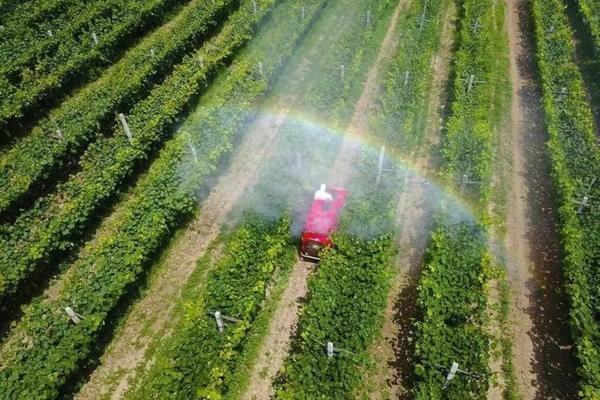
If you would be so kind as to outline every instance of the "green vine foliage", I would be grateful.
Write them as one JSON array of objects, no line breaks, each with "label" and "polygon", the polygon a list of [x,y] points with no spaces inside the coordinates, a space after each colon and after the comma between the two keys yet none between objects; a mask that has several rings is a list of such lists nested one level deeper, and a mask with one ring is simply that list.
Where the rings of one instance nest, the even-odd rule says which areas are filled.
[{"label": "green vine foliage", "polygon": [[600,177],[600,152],[591,110],[580,72],[574,60],[573,34],[568,21],[563,3],[555,0],[537,1],[532,2],[537,48],[537,58],[542,81],[546,123],[550,139],[548,144],[553,166],[553,177],[558,194],[561,237],[564,250],[564,263],[563,272],[570,301],[571,327],[576,346],[576,355],[579,361],[578,372],[581,378],[580,396],[585,399],[600,399],[600,308],[600,203],[595,200],[581,213],[577,212],[579,206],[575,201],[581,201],[587,192],[589,199],[600,199],[600,186],[599,181],[588,191],[594,177]]},{"label": "green vine foliage", "polygon": [[[485,330],[487,297],[485,284],[489,278],[489,262],[483,229],[468,222],[453,222],[440,215],[436,223],[436,228],[432,234],[425,265],[418,287],[417,308],[419,313],[416,336],[415,355],[416,363],[415,368],[416,384],[414,388],[415,397],[422,400],[439,399],[485,399],[487,394],[489,372],[488,363],[490,348],[490,339]],[[444,391],[443,387],[452,362],[457,362],[459,366],[469,371],[481,375],[480,380],[458,375]]]},{"label": "green vine foliage", "polygon": [[[73,84],[98,69],[111,64],[128,41],[146,32],[162,21],[165,15],[183,1],[179,0],[151,0],[133,1],[103,0],[81,10],[74,10],[70,20],[56,30],[56,37],[47,35],[47,40],[35,40],[31,43],[23,43],[17,34],[14,40],[2,41],[3,45],[0,49],[0,57],[6,57],[0,68],[0,129],[4,138],[11,133],[5,129],[9,123],[23,119],[32,111],[42,107],[51,100],[68,93]],[[97,45],[91,34],[96,33],[98,40]],[[12,58],[13,54],[17,54],[17,59]],[[39,38],[41,32],[35,32]]]},{"label": "green vine foliage", "polygon": [[[254,16],[251,4],[246,4],[231,16],[225,27],[199,50],[185,59],[162,84],[155,87],[149,96],[134,107],[127,119],[133,135],[131,144],[121,128],[117,128],[112,136],[98,140],[89,147],[81,161],[81,170],[68,181],[60,185],[48,196],[37,201],[33,208],[19,217],[13,225],[4,225],[0,229],[0,305],[37,271],[51,264],[55,257],[73,248],[98,211],[118,193],[127,179],[134,175],[139,168],[171,133],[181,115],[205,89],[205,82],[233,56],[235,52],[253,36],[254,30],[264,13]],[[225,109],[218,115],[214,109],[214,123],[220,123],[231,113],[231,123],[239,122],[238,110]],[[258,68],[247,63],[257,62],[255,58],[246,57],[239,63],[249,70]],[[264,0],[262,10],[268,10],[274,0]],[[225,85],[224,90],[232,90],[231,85]],[[212,140],[205,145],[212,149]],[[246,79],[245,75],[240,75],[240,79]],[[247,97],[241,96],[240,103]]]},{"label": "green vine foliage", "polygon": [[[97,343],[104,324],[159,249],[168,239],[183,217],[190,213],[196,203],[195,191],[205,184],[205,179],[216,167],[231,146],[235,134],[248,115],[258,97],[265,92],[323,4],[323,1],[305,2],[305,19],[300,17],[298,0],[286,0],[273,10],[273,14],[258,34],[229,69],[224,71],[201,101],[197,111],[187,119],[178,136],[167,143],[157,159],[129,196],[111,234],[92,242],[86,257],[78,260],[71,266],[68,279],[54,298],[32,302],[24,311],[24,316],[12,332],[13,338],[24,335],[28,341],[12,340],[2,348],[3,367],[0,373],[0,399],[27,398],[45,399],[58,398],[61,389],[86,360]],[[240,29],[244,20],[255,18],[259,21],[270,9],[271,1],[259,2],[260,14],[254,15],[251,1],[233,15],[231,21],[224,29]],[[63,310],[66,304],[86,317],[78,324],[71,324]],[[263,76],[257,72],[257,60],[264,60]],[[190,143],[197,149],[197,162],[190,149]]]},{"label": "green vine foliage", "polygon": [[596,0],[578,0],[579,8],[588,26],[593,38],[596,49],[600,51],[600,1]]},{"label": "green vine foliage", "polygon": [[497,22],[504,14],[503,5],[491,0],[465,0],[462,4],[458,42],[459,47],[455,55],[454,69],[455,75],[453,86],[451,112],[443,138],[442,151],[444,159],[444,171],[449,180],[459,179],[469,171],[469,180],[479,183],[470,187],[470,192],[478,198],[482,208],[480,214],[485,215],[485,208],[489,201],[490,191],[492,149],[493,137],[496,128],[494,115],[498,106],[499,96],[494,83],[504,71],[499,71],[498,50],[506,40],[502,25]]},{"label": "green vine foliage", "polygon": [[[269,289],[279,271],[291,268],[294,260],[289,234],[290,226],[288,217],[275,224],[266,223],[256,216],[247,216],[224,243],[224,253],[208,276],[201,290],[189,286],[183,300],[181,320],[174,327],[172,336],[161,343],[154,362],[137,384],[135,390],[126,398],[135,399],[221,399],[226,395],[233,375],[252,331],[254,322],[268,299]],[[214,315],[215,310],[226,316],[236,318],[238,322],[226,324],[223,334],[218,332]]]},{"label": "green vine foliage", "polygon": [[32,31],[41,30],[44,32],[51,27],[60,26],[60,24],[72,18],[72,14],[75,6],[82,6],[82,4],[76,0],[42,0],[34,2],[27,1],[23,2],[14,2],[7,0],[2,0],[0,3],[0,23],[4,28],[3,34],[5,38],[14,38],[14,36],[21,36],[21,40],[25,40],[32,41],[35,35]]},{"label": "green vine foliage", "polygon": [[[171,22],[152,33],[145,38],[105,72],[100,79],[88,85],[39,122],[28,135],[15,143],[0,159],[0,214],[22,206],[32,188],[50,184],[68,164],[76,160],[91,142],[114,123],[114,115],[118,112],[128,114],[130,109],[150,92],[154,84],[159,83],[173,70],[174,65],[180,62],[186,53],[191,51],[223,21],[237,2],[233,0],[221,0],[214,2],[194,0],[181,11]],[[62,134],[57,134],[58,128]]]},{"label": "green vine foliage", "polygon": [[385,80],[385,91],[381,101],[377,124],[379,134],[389,142],[400,148],[416,144],[425,128],[423,122],[428,110],[427,103],[431,83],[432,59],[439,45],[444,14],[449,2],[445,0],[417,0],[412,2],[401,22],[400,29],[402,36],[396,56]]}]

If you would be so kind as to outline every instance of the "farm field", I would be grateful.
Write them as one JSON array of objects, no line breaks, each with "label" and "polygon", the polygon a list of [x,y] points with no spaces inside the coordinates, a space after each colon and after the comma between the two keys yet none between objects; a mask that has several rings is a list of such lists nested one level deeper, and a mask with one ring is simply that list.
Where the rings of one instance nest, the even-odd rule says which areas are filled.
[{"label": "farm field", "polygon": [[600,400],[600,0],[99,0],[88,2],[69,0],[0,1],[0,400],[35,399],[240,399]]}]

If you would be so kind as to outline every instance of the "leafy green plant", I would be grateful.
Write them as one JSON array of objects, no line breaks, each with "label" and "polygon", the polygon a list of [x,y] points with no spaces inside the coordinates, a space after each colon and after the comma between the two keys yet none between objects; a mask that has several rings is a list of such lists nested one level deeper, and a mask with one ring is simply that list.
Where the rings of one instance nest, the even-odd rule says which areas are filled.
[{"label": "leafy green plant", "polygon": [[[469,222],[458,222],[449,220],[440,214],[431,237],[431,242],[428,248],[427,258],[418,287],[417,307],[419,314],[416,333],[415,356],[416,361],[415,370],[416,384],[413,390],[417,399],[485,399],[488,390],[490,339],[485,329],[487,300],[486,283],[489,278],[489,260],[486,247],[485,230]],[[452,380],[444,391],[443,387],[452,362],[457,362],[461,368],[481,376],[476,378],[459,375]]]},{"label": "leafy green plant", "polygon": [[[81,161],[81,170],[68,181],[56,188],[49,196],[39,199],[31,210],[21,215],[13,225],[1,226],[0,232],[0,305],[37,271],[51,264],[56,255],[73,248],[98,210],[109,202],[112,196],[118,193],[122,185],[170,134],[179,117],[194,100],[204,91],[207,80],[232,57],[235,52],[253,36],[253,32],[263,13],[254,16],[251,4],[245,3],[238,12],[234,13],[220,33],[183,61],[162,84],[154,88],[149,96],[134,107],[127,119],[134,137],[131,144],[121,129],[117,128],[113,136],[101,139],[88,148]],[[237,110],[224,110],[218,117],[224,119],[231,113],[232,123],[238,121]],[[264,0],[263,9],[268,9],[273,0]],[[257,70],[256,65],[247,64],[245,68]]]},{"label": "leafy green plant", "polygon": [[127,114],[132,107],[147,95],[155,83],[159,82],[172,71],[174,64],[180,62],[184,55],[192,50],[223,21],[237,2],[233,0],[221,0],[214,2],[195,0],[188,5],[169,23],[148,36],[105,72],[101,78],[87,86],[41,121],[28,135],[19,141],[5,154],[0,157],[0,214],[24,205],[25,199],[31,197],[30,190],[51,183],[65,166],[74,161],[101,132],[103,127],[107,128],[114,122],[114,114],[118,112]]},{"label": "leafy green plant", "polygon": [[[134,1],[102,0],[82,9],[75,8],[69,14],[70,19],[62,23],[53,34],[40,37],[40,32],[33,32],[34,38],[29,42],[22,40],[24,35],[16,34],[13,39],[2,41],[0,47],[0,59],[2,63],[0,70],[0,129],[4,136],[11,134],[4,129],[12,122],[23,120],[32,111],[38,109],[57,97],[68,93],[69,88],[97,69],[111,64],[128,41],[140,34],[146,32],[162,20],[164,16],[183,0],[152,0]],[[95,33],[98,40],[97,45],[91,33]]]},{"label": "leafy green plant", "polygon": [[390,70],[385,81],[385,91],[380,102],[380,111],[377,116],[376,127],[380,135],[389,142],[402,148],[416,144],[424,130],[423,122],[428,110],[427,103],[431,83],[432,65],[432,59],[439,45],[444,13],[448,5],[448,1],[442,0],[418,0],[412,2],[402,20],[400,27],[402,35],[397,52]]}]

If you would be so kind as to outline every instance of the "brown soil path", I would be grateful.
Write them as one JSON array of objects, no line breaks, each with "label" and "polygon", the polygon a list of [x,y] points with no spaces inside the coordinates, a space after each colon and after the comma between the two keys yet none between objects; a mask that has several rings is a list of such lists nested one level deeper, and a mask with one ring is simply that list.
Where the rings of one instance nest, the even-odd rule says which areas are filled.
[{"label": "brown soil path", "polygon": [[394,264],[396,272],[389,295],[382,334],[371,347],[371,354],[377,365],[374,375],[369,376],[370,383],[366,394],[369,399],[413,399],[407,384],[412,370],[413,339],[414,329],[411,318],[414,314],[418,276],[427,245],[432,224],[432,215],[437,195],[425,177],[435,175],[437,167],[437,148],[439,144],[440,121],[444,112],[445,91],[447,84],[450,58],[454,37],[456,11],[453,3],[451,3],[444,18],[445,23],[441,35],[441,45],[433,60],[432,83],[427,128],[423,143],[418,146],[410,157],[411,165],[418,174],[406,174],[403,191],[398,202],[396,213],[397,224],[401,227],[401,232],[397,240],[399,252]]},{"label": "brown soil path", "polygon": [[512,85],[512,186],[509,197],[506,244],[508,274],[511,288],[515,372],[519,389],[525,399],[554,400],[576,399],[575,368],[569,336],[567,301],[561,290],[560,244],[557,235],[556,211],[552,199],[550,164],[545,147],[547,136],[545,131],[540,88],[537,82],[528,5],[527,0],[508,0],[508,28],[510,51],[510,68]]},{"label": "brown soil path", "polygon": [[[294,267],[290,281],[274,314],[251,375],[250,384],[242,397],[245,400],[267,400],[273,395],[272,382],[277,373],[282,367],[288,352],[293,331],[298,322],[300,301],[307,296],[307,280],[310,270],[310,264],[299,260]],[[356,139],[367,134],[369,111],[375,104],[375,100],[379,92],[381,73],[390,61],[397,43],[396,31],[401,13],[408,0],[399,0],[391,19],[377,58],[369,70],[368,74],[349,126],[347,130],[353,137],[349,139],[345,138],[338,156],[335,161],[329,181],[333,185],[343,187],[349,178],[352,169],[351,164],[359,149],[359,145]]]}]

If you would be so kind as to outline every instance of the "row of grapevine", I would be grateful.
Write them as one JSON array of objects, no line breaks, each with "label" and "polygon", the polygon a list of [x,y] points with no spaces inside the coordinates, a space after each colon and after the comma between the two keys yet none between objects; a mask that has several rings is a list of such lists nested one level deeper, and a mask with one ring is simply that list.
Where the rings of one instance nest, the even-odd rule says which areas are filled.
[{"label": "row of grapevine", "polygon": [[0,23],[3,27],[0,33],[3,37],[7,37],[14,36],[14,34],[25,27],[33,29],[37,26],[41,30],[40,37],[43,33],[43,28],[54,23],[54,21],[62,19],[69,9],[75,4],[77,4],[77,0],[43,0],[34,2],[24,1],[19,2],[11,1],[0,1]]},{"label": "row of grapevine", "polygon": [[[395,249],[392,243],[394,214],[398,192],[398,182],[396,178],[384,179],[376,186],[375,179],[379,155],[365,151],[355,163],[353,180],[349,187],[350,196],[342,217],[340,233],[335,236],[336,249],[330,249],[321,257],[316,274],[309,278],[307,303],[302,308],[298,324],[298,334],[292,343],[290,353],[279,376],[275,382],[276,398],[283,399],[330,398],[354,398],[354,392],[362,383],[361,367],[368,361],[367,349],[382,326],[391,276],[390,266]],[[336,351],[330,359],[327,354],[327,342],[332,342]]]},{"label": "row of grapevine", "polygon": [[[106,320],[130,287],[143,272],[145,265],[169,237],[172,230],[195,205],[195,191],[202,187],[207,176],[214,170],[224,154],[231,147],[233,138],[259,96],[265,92],[322,5],[322,1],[304,2],[305,19],[299,13],[302,4],[296,0],[286,0],[275,9],[271,18],[233,65],[220,76],[201,100],[198,109],[186,122],[179,135],[170,141],[127,199],[110,236],[98,239],[98,243],[92,243],[86,257],[78,260],[70,268],[68,280],[53,298],[34,302],[26,308],[23,318],[13,331],[1,350],[3,362],[0,372],[0,398],[55,398],[68,379],[89,356],[97,341]],[[268,10],[272,1],[258,1],[258,15],[253,14],[251,1],[245,3],[232,17],[225,29],[243,29],[244,21],[261,19]],[[71,323],[62,309],[67,305],[86,318],[77,324]],[[256,63],[264,59],[262,76],[257,72]],[[17,340],[22,334],[28,335],[28,343]]]},{"label": "row of grapevine", "polygon": [[0,44],[0,59],[3,63],[0,67],[0,75],[6,77],[16,73],[25,68],[30,62],[47,57],[46,50],[58,46],[62,37],[70,37],[75,32],[93,21],[114,5],[109,1],[101,1],[91,6],[72,1],[56,1],[36,2],[34,8],[25,13],[16,13],[11,16],[10,20],[5,23],[2,34],[4,39]]},{"label": "row of grapevine", "polygon": [[39,122],[27,136],[16,142],[12,148],[0,157],[0,215],[6,215],[17,207],[22,207],[35,197],[32,189],[38,192],[48,184],[52,184],[68,163],[75,161],[88,144],[113,123],[117,112],[127,113],[133,105],[147,95],[154,83],[161,80],[172,71],[173,66],[177,63],[215,28],[226,17],[236,0],[222,0],[211,2],[193,0],[169,23],[148,36],[137,46],[125,54],[121,60],[107,70],[100,79],[88,85]]},{"label": "row of grapevine", "polygon": [[[581,378],[581,398],[596,399],[600,397],[600,310],[600,275],[598,271],[600,256],[600,187],[598,180],[592,185],[595,178],[600,179],[600,149],[596,134],[590,105],[587,98],[581,74],[574,60],[575,52],[573,37],[563,3],[557,0],[537,1],[533,5],[538,62],[543,88],[543,101],[549,138],[549,149],[552,161],[552,172],[558,196],[561,240],[564,249],[563,268],[566,291],[570,299],[572,332],[576,347],[576,356],[579,362],[578,372]],[[590,197],[589,207],[579,207],[585,196]]]},{"label": "row of grapevine", "polygon": [[[488,365],[490,354],[490,338],[487,326],[487,284],[491,271],[486,234],[487,207],[490,194],[492,147],[494,134],[498,127],[497,112],[504,102],[504,94],[495,83],[508,73],[506,58],[498,56],[506,42],[504,27],[504,5],[492,0],[466,0],[462,5],[458,43],[454,64],[455,75],[453,85],[451,112],[442,141],[443,167],[447,179],[454,182],[452,186],[471,194],[474,201],[475,216],[461,210],[461,204],[445,201],[437,212],[435,223],[418,287],[414,377],[415,381],[413,391],[417,399],[486,399],[491,373]],[[477,378],[458,376],[443,390],[448,370],[453,362],[477,375]],[[467,187],[475,181],[477,189]]]},{"label": "row of grapevine", "polygon": [[203,45],[201,49],[186,58],[162,84],[155,87],[147,98],[135,105],[128,117],[128,124],[133,136],[130,142],[121,128],[117,128],[112,136],[98,140],[88,148],[81,161],[81,170],[68,181],[60,185],[49,195],[38,200],[32,209],[20,215],[13,225],[0,226],[0,305],[4,305],[8,297],[16,293],[19,287],[35,274],[53,263],[57,256],[72,249],[94,217],[119,191],[126,179],[134,175],[141,163],[149,158],[165,138],[169,136],[179,117],[194,100],[204,91],[208,79],[231,58],[236,51],[252,37],[252,33],[258,21],[256,17],[245,18],[249,8],[253,10],[252,1],[248,0],[237,14],[229,20],[219,34]]},{"label": "row of grapevine", "polygon": [[427,102],[431,84],[431,65],[433,57],[439,45],[443,14],[448,4],[447,0],[413,1],[401,25],[402,37],[397,55],[394,60],[385,82],[385,91],[382,97],[376,127],[379,135],[390,143],[403,147],[416,143],[424,130],[424,119],[428,111]]},{"label": "row of grapevine", "polygon": [[579,8],[590,31],[594,42],[594,44],[597,50],[600,50],[600,1],[596,0],[578,0]]},{"label": "row of grapevine", "polygon": [[108,16],[100,15],[93,25],[94,36],[88,31],[89,25],[85,22],[78,32],[71,32],[68,37],[62,37],[53,49],[52,46],[45,50],[47,57],[42,54],[39,60],[35,59],[15,71],[9,71],[0,78],[0,91],[2,98],[0,105],[0,128],[3,133],[1,139],[5,139],[10,133],[10,124],[23,118],[30,112],[50,103],[57,97],[67,94],[69,89],[75,83],[87,78],[97,69],[111,64],[128,41],[162,21],[164,17],[180,0],[150,0],[121,2],[110,0],[105,0],[113,6],[104,13]]},{"label": "row of grapevine", "polygon": [[[489,366],[490,338],[486,330],[486,312],[487,302],[486,283],[489,278],[489,263],[484,229],[468,221],[454,221],[440,213],[437,217],[419,283],[417,300],[418,318],[416,329],[415,357],[416,361],[414,373],[416,381],[414,391],[416,399],[486,399],[490,373]],[[462,369],[478,374],[478,379],[459,375],[443,390],[446,376],[453,362],[457,362]]]},{"label": "row of grapevine", "polygon": [[[266,306],[263,286],[273,282],[271,264],[265,274],[260,261],[265,244],[260,244],[262,236],[254,246],[253,256],[249,256],[235,243],[225,243],[226,251],[232,252],[232,261],[245,263],[239,270],[216,271],[217,276],[231,284],[226,286],[212,282],[213,277],[209,277],[204,294],[191,299],[184,299],[185,308],[194,310],[194,318],[183,318],[173,328],[173,335],[160,343],[153,363],[137,383],[130,397],[143,399],[155,394],[168,398],[189,398],[194,392],[201,398],[226,398],[247,348],[248,338],[256,335],[259,314],[263,313]],[[326,132],[306,133],[307,126],[288,120],[280,130],[274,156],[263,168],[259,184],[245,196],[240,208],[250,210],[262,221],[276,219],[284,215],[292,202],[307,195],[326,171],[338,148],[336,144],[327,143]],[[353,0],[344,0],[324,9],[322,19],[327,25],[340,24],[344,27],[339,38],[333,38],[329,47],[310,42],[318,37],[318,26],[306,41],[307,53],[314,49],[322,49],[328,56],[312,61],[308,74],[319,77],[301,90],[302,105],[317,109],[320,116],[329,120],[343,113],[350,105],[318,109],[318,104],[325,98],[337,105],[350,94],[349,86],[329,84],[340,80],[336,70],[331,71],[331,56],[337,60],[342,56],[361,58],[368,41],[361,39],[361,31],[368,37],[371,29],[357,27],[374,3],[365,1],[353,4]],[[226,328],[225,334],[219,335],[216,330],[214,317],[206,315],[206,310],[213,310],[221,308],[225,314],[240,321]],[[273,235],[267,237],[267,242],[287,240],[291,226],[288,222]],[[295,165],[290,165],[289,156],[296,149],[303,164],[315,165],[308,170],[298,171]],[[347,79],[352,80],[365,73],[361,68],[349,68]],[[239,308],[245,304],[247,298],[252,308]],[[373,21],[378,21],[379,12],[372,14]],[[342,8],[346,13],[338,15]]]},{"label": "row of grapevine", "polygon": [[[52,0],[28,1],[16,2],[8,0],[4,0],[0,2],[0,23],[3,27],[2,37],[14,36],[20,29],[28,28],[33,30],[37,26],[42,30],[47,24],[51,24],[56,20],[60,20],[70,10],[73,5],[78,3],[77,0]],[[43,29],[39,34],[43,34]]]},{"label": "row of grapevine", "polygon": [[[289,219],[285,218],[277,224],[261,222],[257,216],[248,216],[223,244],[224,253],[210,270],[208,276],[199,284],[193,275],[180,303],[181,315],[170,337],[163,342],[152,366],[126,398],[139,399],[159,398],[163,399],[222,398],[228,394],[232,386],[236,385],[235,374],[259,316],[268,300],[272,286],[279,275],[291,269],[294,259],[294,249],[290,244],[290,228]],[[214,314],[215,310],[230,318],[235,318],[235,323],[225,323],[224,332],[219,333]],[[207,267],[201,258],[194,275],[203,277]]]}]

